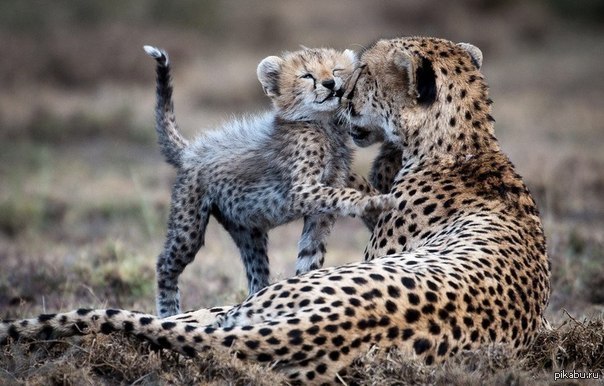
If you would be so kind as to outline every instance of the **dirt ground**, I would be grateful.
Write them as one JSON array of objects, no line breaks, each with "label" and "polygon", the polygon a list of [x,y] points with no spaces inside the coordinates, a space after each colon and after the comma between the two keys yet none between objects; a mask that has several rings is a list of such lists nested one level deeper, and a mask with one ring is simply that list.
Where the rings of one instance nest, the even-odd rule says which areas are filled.
[{"label": "dirt ground", "polygon": [[[538,201],[547,236],[552,268],[553,289],[547,316],[557,330],[544,333],[542,346],[524,364],[493,360],[507,356],[462,360],[446,368],[425,368],[385,353],[370,353],[360,362],[355,380],[363,384],[399,382],[445,384],[444,380],[456,374],[458,382],[516,384],[553,381],[553,370],[567,366],[601,371],[604,354],[601,319],[604,308],[604,28],[604,8],[596,0],[576,4],[570,0],[500,1],[328,1],[185,1],[172,3],[149,0],[132,2],[64,0],[47,4],[28,1],[0,4],[0,230],[0,318],[13,318],[80,307],[121,307],[154,313],[154,262],[163,242],[173,170],[161,159],[153,131],[154,65],[141,48],[147,43],[168,49],[173,63],[176,111],[181,129],[189,138],[234,116],[270,108],[255,77],[256,64],[266,56],[297,48],[301,45],[359,49],[380,37],[429,35],[473,43],[483,49],[483,70],[491,87],[497,136]],[[98,337],[120,354],[132,369],[142,360],[149,365],[135,374],[98,358],[104,357],[92,338],[73,345],[58,344],[30,356],[25,348],[11,348],[0,362],[0,382],[37,384],[58,383],[169,383],[256,383],[267,373],[258,367],[237,368],[228,357],[219,366],[215,359],[192,363],[149,351],[125,339]],[[246,282],[235,246],[218,224],[211,221],[203,248],[180,280],[185,308],[230,304],[244,298]],[[341,219],[329,239],[326,266],[359,260],[370,234],[357,219]],[[269,251],[274,280],[292,275],[301,223],[296,222],[271,231]],[[358,150],[354,169],[365,174],[375,153],[375,148]],[[86,349],[89,361],[71,365],[69,358],[76,357]],[[463,369],[473,369],[472,378],[458,378]]]}]

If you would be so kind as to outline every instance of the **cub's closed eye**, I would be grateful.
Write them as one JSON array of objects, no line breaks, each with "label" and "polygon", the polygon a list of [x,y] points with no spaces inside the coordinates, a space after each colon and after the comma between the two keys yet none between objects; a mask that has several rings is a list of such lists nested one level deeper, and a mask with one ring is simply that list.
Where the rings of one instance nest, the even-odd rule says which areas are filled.
[{"label": "cub's closed eye", "polygon": [[333,70],[332,73],[334,76],[338,75],[339,71],[340,72],[345,70],[341,68],[337,68]]},{"label": "cub's closed eye", "polygon": [[306,74],[301,76],[300,78],[309,79],[311,79],[315,80],[314,76],[312,74],[308,73]]}]

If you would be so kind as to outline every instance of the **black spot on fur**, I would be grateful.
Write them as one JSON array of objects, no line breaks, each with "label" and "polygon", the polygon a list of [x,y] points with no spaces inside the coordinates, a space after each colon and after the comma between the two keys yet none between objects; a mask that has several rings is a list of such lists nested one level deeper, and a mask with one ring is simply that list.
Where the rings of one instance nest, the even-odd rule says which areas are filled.
[{"label": "black spot on fur", "polygon": [[38,321],[41,323],[43,323],[52,319],[57,315],[55,314],[43,314],[38,317]]},{"label": "black spot on fur", "polygon": [[150,324],[152,322],[152,318],[150,317],[143,317],[139,319],[139,323],[143,326]]},{"label": "black spot on fur", "polygon": [[85,322],[81,321],[77,321],[71,328],[71,329],[75,334],[79,335],[84,334],[85,329],[89,328],[88,327],[88,324]]},{"label": "black spot on fur", "polygon": [[335,294],[335,290],[331,287],[325,286],[327,287],[323,287],[321,291],[322,292],[326,294],[331,295]]},{"label": "black spot on fur", "polygon": [[448,349],[448,342],[446,341],[444,341],[439,344],[437,352],[437,355],[442,356],[443,356],[447,353]]},{"label": "black spot on fur", "polygon": [[157,343],[160,347],[168,349],[169,349],[173,346],[171,344],[166,337],[160,337],[158,338],[157,339]]},{"label": "black spot on fur", "polygon": [[134,326],[132,322],[130,321],[125,321],[123,324],[124,328],[124,331],[129,332],[133,331],[134,330]]},{"label": "black spot on fur", "polygon": [[336,351],[333,351],[329,353],[329,357],[332,361],[336,361],[338,360],[340,356],[340,352]]},{"label": "black spot on fur", "polygon": [[249,340],[244,342],[246,346],[250,348],[251,349],[255,349],[259,347],[260,343],[259,341],[255,340]]},{"label": "black spot on fur", "polygon": [[418,104],[428,105],[433,103],[436,99],[436,76],[431,61],[424,57],[423,56],[421,64],[416,70],[416,77],[418,97]]},{"label": "black spot on fur", "polygon": [[46,340],[52,338],[54,334],[54,328],[48,325],[47,325],[43,327],[38,334],[38,337],[41,339]]},{"label": "black spot on fur", "polygon": [[227,335],[223,340],[222,345],[230,348],[235,340],[236,340],[236,336],[234,335]]},{"label": "black spot on fur", "polygon": [[423,211],[424,214],[427,215],[431,214],[435,209],[437,205],[436,203],[433,203],[426,206]]},{"label": "black spot on fur", "polygon": [[401,336],[403,340],[408,340],[412,335],[413,337],[414,333],[413,329],[407,328],[408,329],[404,329]]},{"label": "black spot on fur", "polygon": [[382,275],[374,273],[372,273],[368,276],[370,276],[372,280],[379,281],[384,281],[384,277]]},{"label": "black spot on fur", "polygon": [[327,367],[324,363],[320,363],[316,368],[317,373],[322,374],[323,374],[327,371]]},{"label": "black spot on fur", "polygon": [[185,331],[188,332],[190,332],[196,329],[197,327],[193,325],[186,325],[185,327]]},{"label": "black spot on fur", "polygon": [[346,286],[345,286],[340,289],[346,294],[351,295],[352,295],[356,294],[356,290],[354,287]]},{"label": "black spot on fur", "polygon": [[397,305],[393,302],[389,300],[385,302],[386,309],[390,314],[396,313],[398,309]]},{"label": "black spot on fur", "polygon": [[420,339],[416,339],[414,342],[413,347],[417,355],[421,355],[422,354],[431,348],[431,344],[429,340],[421,338]]},{"label": "black spot on fur", "polygon": [[101,333],[106,334],[108,334],[116,330],[112,323],[108,322],[105,322],[101,324],[100,329]]},{"label": "black spot on fur", "polygon": [[404,277],[401,280],[402,284],[407,288],[410,289],[414,289],[416,285],[415,281],[412,278]]},{"label": "black spot on fur", "polygon": [[20,335],[15,326],[13,325],[11,325],[8,329],[8,335],[13,339],[17,341]]},{"label": "black spot on fur", "polygon": [[397,287],[390,285],[387,287],[389,296],[393,298],[397,298],[400,297],[400,291]]},{"label": "black spot on fur", "polygon": [[332,343],[337,347],[341,346],[345,341],[345,338],[341,335],[335,336],[337,337],[332,338]]},{"label": "black spot on fur", "polygon": [[258,362],[269,362],[273,360],[272,356],[269,354],[263,353],[259,353],[257,357]]},{"label": "black spot on fur", "polygon": [[190,357],[195,357],[196,355],[196,350],[190,346],[186,345],[182,346],[182,349],[185,354]]},{"label": "black spot on fur", "polygon": [[405,318],[407,323],[414,323],[418,321],[421,315],[420,312],[414,309],[408,309],[405,313]]}]

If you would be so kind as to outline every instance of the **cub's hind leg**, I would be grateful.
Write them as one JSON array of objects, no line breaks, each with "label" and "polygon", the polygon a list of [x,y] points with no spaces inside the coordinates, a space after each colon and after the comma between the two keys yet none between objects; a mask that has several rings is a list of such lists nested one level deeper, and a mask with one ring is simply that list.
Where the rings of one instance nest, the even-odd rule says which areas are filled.
[{"label": "cub's hind leg", "polygon": [[210,214],[210,204],[204,201],[203,189],[195,182],[193,177],[180,173],[173,188],[171,207],[169,218],[167,235],[163,250],[158,258],[156,271],[157,279],[157,311],[160,318],[180,314],[180,299],[178,285],[178,279],[185,268],[194,258],[196,254],[204,244],[205,233]]},{"label": "cub's hind leg", "polygon": [[267,254],[268,244],[268,235],[265,230],[258,228],[247,228],[239,225],[225,224],[223,223],[239,249],[241,257],[245,268],[248,285],[248,294],[251,295],[268,285],[270,273],[268,253]]}]

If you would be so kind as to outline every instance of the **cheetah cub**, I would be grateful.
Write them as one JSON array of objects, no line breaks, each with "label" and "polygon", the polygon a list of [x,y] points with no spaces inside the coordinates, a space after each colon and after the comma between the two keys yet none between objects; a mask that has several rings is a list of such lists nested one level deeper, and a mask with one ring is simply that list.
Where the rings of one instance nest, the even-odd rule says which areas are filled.
[{"label": "cheetah cub", "polygon": [[173,108],[169,60],[166,52],[146,45],[144,50],[157,61],[157,86],[156,129],[161,150],[167,161],[177,168],[177,178],[173,188],[166,242],[157,262],[157,310],[160,318],[180,313],[178,277],[204,244],[204,235],[210,215],[214,216],[226,229],[238,247],[246,272],[249,293],[253,294],[269,284],[269,262],[267,254],[268,231],[276,226],[304,217],[304,225],[298,248],[296,275],[322,266],[325,252],[324,243],[336,216],[360,216],[391,208],[393,202],[389,196],[377,194],[363,178],[350,174],[352,153],[347,126],[339,123],[336,118],[344,83],[355,67],[355,54],[349,50],[341,52],[330,49],[305,49],[265,58],[258,66],[257,75],[265,93],[273,102],[273,111],[225,123],[219,130],[204,133],[190,144],[178,131]]}]

